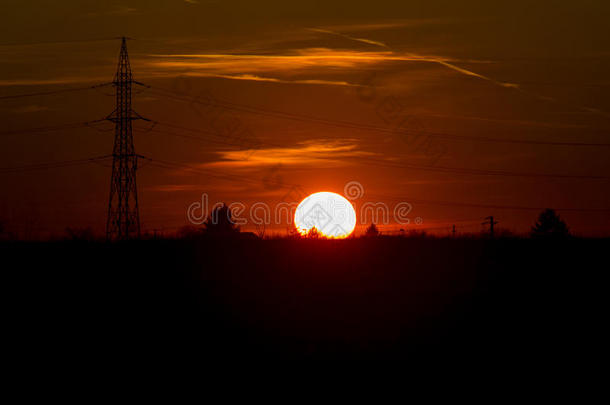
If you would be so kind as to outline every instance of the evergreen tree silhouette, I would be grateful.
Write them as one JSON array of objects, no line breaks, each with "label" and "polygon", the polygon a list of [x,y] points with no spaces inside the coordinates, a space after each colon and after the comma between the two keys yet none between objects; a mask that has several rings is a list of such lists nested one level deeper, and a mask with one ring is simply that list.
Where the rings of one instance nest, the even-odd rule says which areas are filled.
[{"label": "evergreen tree silhouette", "polygon": [[553,209],[546,209],[540,213],[537,221],[531,231],[531,236],[535,238],[564,238],[569,236],[569,229],[565,222],[559,217]]},{"label": "evergreen tree silhouette", "polygon": [[380,233],[378,229],[374,223],[370,223],[372,224],[366,229],[365,236],[368,237],[375,237],[379,236]]}]

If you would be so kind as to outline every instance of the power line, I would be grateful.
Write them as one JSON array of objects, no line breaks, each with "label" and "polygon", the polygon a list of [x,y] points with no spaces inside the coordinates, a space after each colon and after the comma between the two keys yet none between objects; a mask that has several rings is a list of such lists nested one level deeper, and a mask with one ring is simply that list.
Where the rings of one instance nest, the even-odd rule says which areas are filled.
[{"label": "power line", "polygon": [[[332,120],[306,115],[267,109],[216,99],[204,101],[191,95],[184,93],[157,87],[145,86],[152,89],[153,93],[161,96],[180,101],[204,105],[213,105],[232,110],[265,116],[277,118],[316,123],[320,124],[352,129],[367,130],[395,134],[407,134],[411,132],[415,134],[416,131],[410,131],[406,129],[392,129],[371,125],[344,121]],[[576,142],[546,141],[483,137],[464,135],[430,131],[417,131],[417,135],[423,134],[449,140],[466,141],[490,143],[502,143],[559,146],[590,147],[610,147],[610,143]],[[180,94],[185,96],[177,96],[173,94]]]},{"label": "power line", "polygon": [[[154,93],[171,99],[205,105],[214,105],[227,109],[276,118],[315,123],[353,129],[367,130],[395,134],[400,133],[395,130],[377,126],[322,118],[256,107],[219,100],[202,101],[189,95],[187,97],[172,95],[181,93],[169,90],[152,88]],[[358,157],[357,159],[370,162],[367,164],[389,167],[474,175],[592,179],[610,179],[610,177],[598,176],[518,172],[406,164],[369,157]],[[559,146],[587,146],[606,147],[610,145],[605,143],[561,142],[490,138],[422,131],[422,133],[447,139],[483,142],[512,143]],[[183,163],[146,158],[154,168],[185,170],[214,177],[260,185],[263,180],[217,172]],[[100,156],[100,157],[34,164],[16,167],[0,168],[0,173],[11,173],[23,171],[42,170],[103,162],[111,156]],[[397,197],[404,201],[410,201],[422,204],[431,204],[516,210],[542,210],[537,207],[504,206],[481,204],[472,204],[459,202],[422,200]],[[237,146],[244,146],[244,139],[202,130],[189,128],[179,125],[156,122],[174,129],[215,136],[221,138],[214,142]],[[8,135],[47,132],[81,127],[104,120],[102,120],[1,132],[0,135]],[[109,84],[100,85],[24,94],[1,96],[0,100],[39,96],[43,96],[94,89]],[[127,60],[127,52],[123,40],[122,54],[124,62],[126,79],[121,82],[124,84],[130,83],[142,84],[132,80]],[[561,211],[610,212],[610,209],[556,208]],[[199,137],[163,131],[167,134],[207,142]],[[270,183],[283,187],[300,187],[300,185],[279,181]],[[284,146],[257,140],[251,142],[253,149],[259,144],[272,145],[276,147]],[[236,141],[238,145],[227,143],[226,139]],[[145,158],[134,153],[125,156]],[[130,117],[131,110],[124,109]],[[115,79],[115,86],[120,81]]]},{"label": "power line", "polygon": [[40,92],[20,94],[14,95],[0,96],[0,100],[14,99],[21,98],[39,96],[43,96],[59,94],[64,93],[81,91],[94,89],[106,86],[111,85],[111,83],[100,84],[91,86],[62,89]]},{"label": "power line", "polygon": [[[582,179],[609,180],[610,176],[590,175],[556,174],[552,173],[518,172],[497,170],[493,170],[420,165],[395,162],[370,157],[360,156],[356,160],[363,160],[370,164],[382,167],[397,168],[469,175],[503,176],[510,177],[551,178]],[[248,143],[252,148],[264,143],[265,144],[280,148],[284,145],[259,140],[251,141],[224,135],[220,135],[214,132],[190,128],[174,124],[166,123],[155,121],[156,124],[167,126],[171,128],[223,138],[233,139],[236,143],[218,140],[214,142],[232,146],[243,146]],[[21,134],[51,132],[60,130],[77,128],[100,122],[105,120],[95,120],[84,122],[17,130],[0,132],[0,136]],[[173,136],[191,139],[204,142],[204,140],[198,137],[181,134],[165,131],[157,131]]]},{"label": "power line", "polygon": [[90,158],[76,159],[63,161],[49,162],[34,164],[20,166],[0,168],[0,173],[10,173],[43,170],[67,167],[93,163],[97,163],[105,160],[111,157],[110,155],[105,155],[107,156],[102,156]]},{"label": "power line", "polygon": [[[550,207],[539,207],[512,205],[482,204],[472,203],[441,200],[430,200],[415,198],[405,195],[399,196],[395,195],[373,194],[367,194],[367,195],[384,199],[414,203],[425,205],[433,205],[459,207],[490,209],[506,210],[525,211],[541,211]],[[610,212],[610,208],[591,208],[557,207],[556,211],[584,212],[599,213]]]},{"label": "power line", "polygon": [[[251,184],[261,185],[262,180],[261,179],[249,177],[241,175],[233,175],[225,173],[220,173],[210,169],[206,169],[194,166],[188,164],[144,157],[144,159],[151,161],[150,166],[166,169],[179,169],[223,179],[250,183]],[[267,183],[271,185],[276,185],[279,187],[301,187],[300,185],[292,183],[286,183],[282,181],[275,181],[269,180]]]},{"label": "power line", "polygon": [[361,156],[356,159],[374,162],[376,166],[395,168],[401,168],[426,171],[430,171],[446,173],[470,175],[498,176],[507,177],[549,178],[578,179],[605,180],[610,180],[610,176],[590,175],[557,174],[553,173],[519,172],[496,170],[492,170],[469,168],[464,168],[441,166],[418,165],[412,164],[394,163],[369,157]]},{"label": "power line", "polygon": [[105,37],[103,38],[82,39],[60,40],[40,41],[36,41],[16,43],[0,43],[0,47],[24,46],[45,45],[61,44],[74,43],[88,43],[93,42],[112,41],[116,40],[116,37]]},{"label": "power line", "polygon": [[[384,199],[429,205],[453,206],[490,209],[512,210],[535,211],[540,211],[549,207],[516,206],[512,205],[481,204],[451,201],[431,200],[413,198],[406,196],[375,194],[367,194],[373,197],[380,197]],[[151,166],[166,169],[181,169],[214,177],[260,185],[263,180],[242,175],[231,175],[224,173],[219,173],[210,169],[205,169],[187,164],[157,159],[145,158],[151,162]],[[555,209],[559,211],[586,212],[597,213],[610,212],[610,208],[588,208],[560,207]],[[301,188],[302,186],[294,183],[276,182],[271,184],[287,187],[297,187]]]},{"label": "power line", "polygon": [[[501,176],[506,177],[552,178],[575,179],[610,180],[610,176],[570,174],[541,173],[533,172],[521,172],[467,168],[440,166],[421,165],[402,163],[399,162],[395,163],[386,160],[363,156],[355,158],[348,158],[354,160],[364,160],[369,164],[375,166],[394,168],[400,168],[416,170],[469,175]],[[217,136],[221,136],[209,131],[195,129],[173,124],[155,121],[156,124],[178,129],[206,135],[212,134]],[[281,148],[281,145],[259,140],[249,141],[238,138],[234,138],[242,143],[234,146],[243,146],[245,142],[255,146],[261,144],[266,144],[272,146]],[[180,136],[174,133],[168,133],[169,135]],[[184,137],[197,139],[197,137],[184,136]]]},{"label": "power line", "polygon": [[156,128],[145,130],[134,129],[135,132],[142,133],[154,133],[182,138],[196,141],[202,143],[207,144],[211,142],[221,145],[234,146],[238,146],[237,144],[217,139],[205,139],[201,137],[183,134],[180,134],[175,132],[162,130]]},{"label": "power line", "polygon": [[49,126],[21,129],[5,131],[0,132],[0,136],[19,135],[24,134],[41,133],[59,131],[67,129],[72,129],[86,127],[92,124],[102,122],[106,120],[100,119],[101,120],[96,120],[81,122],[69,123]]}]

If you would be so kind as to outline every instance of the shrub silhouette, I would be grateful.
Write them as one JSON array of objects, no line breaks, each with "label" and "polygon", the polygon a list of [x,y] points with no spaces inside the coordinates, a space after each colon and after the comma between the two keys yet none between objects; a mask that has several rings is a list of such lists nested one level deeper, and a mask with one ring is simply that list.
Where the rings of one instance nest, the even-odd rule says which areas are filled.
[{"label": "shrub silhouette", "polygon": [[546,209],[540,213],[537,221],[531,231],[531,236],[534,238],[565,238],[569,236],[569,229],[565,222],[559,217],[553,209]]}]

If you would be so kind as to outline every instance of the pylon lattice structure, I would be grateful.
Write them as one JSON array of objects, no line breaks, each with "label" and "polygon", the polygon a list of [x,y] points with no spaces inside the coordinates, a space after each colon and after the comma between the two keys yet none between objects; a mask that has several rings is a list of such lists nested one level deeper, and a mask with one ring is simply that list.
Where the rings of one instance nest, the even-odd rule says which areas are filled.
[{"label": "pylon lattice structure", "polygon": [[116,109],[106,118],[115,124],[115,137],[114,141],[112,173],[111,179],[106,232],[108,240],[124,240],[140,236],[140,227],[136,176],[138,157],[135,152],[133,139],[132,126],[132,120],[143,118],[132,110],[132,84],[135,83],[133,79],[128,55],[126,41],[123,36],[117,71],[113,83],[116,90]]}]

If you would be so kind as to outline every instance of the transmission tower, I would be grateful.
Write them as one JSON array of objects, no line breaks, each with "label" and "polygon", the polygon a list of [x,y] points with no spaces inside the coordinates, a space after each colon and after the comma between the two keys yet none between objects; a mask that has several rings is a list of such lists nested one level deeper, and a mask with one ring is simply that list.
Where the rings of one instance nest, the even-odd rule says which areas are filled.
[{"label": "transmission tower", "polygon": [[132,120],[144,119],[132,110],[132,83],[138,83],[133,80],[126,44],[127,38],[122,37],[122,41],[117,71],[113,83],[116,90],[116,109],[106,118],[115,124],[115,137],[114,141],[112,173],[111,179],[106,232],[108,240],[124,240],[140,236],[140,228],[136,179],[136,174],[138,163],[138,157],[135,153],[132,130]]}]

